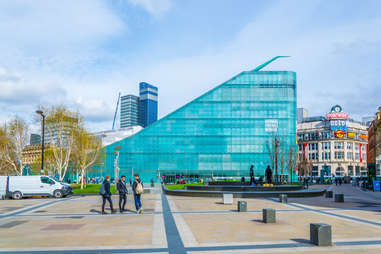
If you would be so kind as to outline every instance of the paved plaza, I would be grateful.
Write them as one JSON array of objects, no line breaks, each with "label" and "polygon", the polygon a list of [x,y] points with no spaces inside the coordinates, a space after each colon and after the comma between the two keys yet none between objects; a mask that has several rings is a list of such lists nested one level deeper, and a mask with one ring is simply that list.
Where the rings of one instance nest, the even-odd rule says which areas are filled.
[{"label": "paved plaza", "polygon": [[[140,215],[135,213],[131,196],[128,196],[128,213],[100,215],[101,200],[99,196],[76,196],[65,199],[25,199],[20,201],[12,200],[0,201],[0,252],[11,253],[217,253],[358,253],[381,253],[381,194],[364,192],[349,185],[342,186],[326,186],[336,193],[346,194],[344,203],[336,203],[324,197],[310,198],[289,198],[288,204],[279,203],[277,199],[272,198],[260,199],[235,199],[233,205],[223,205],[220,198],[210,198],[167,196],[163,194],[143,194],[144,213]],[[333,247],[316,247],[309,243],[309,223],[326,223],[332,226]],[[273,224],[263,224],[262,219],[262,208],[276,208],[277,223]],[[237,212],[237,200],[247,200],[248,212]],[[117,196],[113,196],[115,206],[117,206]]]}]

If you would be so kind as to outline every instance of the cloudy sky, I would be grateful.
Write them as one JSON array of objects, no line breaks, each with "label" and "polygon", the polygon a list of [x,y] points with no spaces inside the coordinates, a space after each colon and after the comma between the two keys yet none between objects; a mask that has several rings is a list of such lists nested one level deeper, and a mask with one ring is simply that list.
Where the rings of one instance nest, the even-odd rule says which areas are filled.
[{"label": "cloudy sky", "polygon": [[37,105],[64,104],[84,115],[90,129],[94,131],[111,128],[118,92],[123,94],[138,93],[138,82],[144,81],[157,85],[159,89],[159,116],[164,116],[208,90],[222,83],[243,70],[250,70],[272,57],[278,55],[288,55],[293,57],[274,62],[267,70],[292,70],[298,73],[298,105],[308,108],[310,115],[324,114],[335,104],[340,104],[354,118],[359,119],[363,116],[373,115],[381,104],[381,1],[335,0],[297,0],[293,1],[279,0],[110,0],[0,0],[0,123],[18,114],[32,124]]}]

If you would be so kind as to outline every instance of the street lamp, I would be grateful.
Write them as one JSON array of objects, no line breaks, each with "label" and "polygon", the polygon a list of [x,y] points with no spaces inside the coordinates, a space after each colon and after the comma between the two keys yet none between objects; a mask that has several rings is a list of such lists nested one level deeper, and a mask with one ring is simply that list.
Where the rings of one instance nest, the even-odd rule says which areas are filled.
[{"label": "street lamp", "polygon": [[45,128],[45,116],[42,110],[37,110],[36,113],[40,115],[41,115],[42,119],[42,153],[41,170],[41,175],[45,174],[44,173],[44,144]]}]

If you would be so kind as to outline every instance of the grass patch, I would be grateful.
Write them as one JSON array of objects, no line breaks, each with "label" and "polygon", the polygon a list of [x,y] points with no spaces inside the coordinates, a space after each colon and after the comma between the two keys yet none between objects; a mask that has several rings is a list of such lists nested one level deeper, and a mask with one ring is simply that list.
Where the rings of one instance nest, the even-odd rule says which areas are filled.
[{"label": "grass patch", "polygon": [[169,189],[176,190],[180,190],[184,189],[185,186],[194,185],[205,185],[202,183],[192,183],[188,184],[173,184],[167,185],[165,186]]},{"label": "grass patch", "polygon": [[[70,186],[72,186],[74,194],[99,194],[99,189],[100,191],[101,184],[87,184],[86,188],[82,189],[80,184],[73,184]],[[116,194],[117,192],[115,188],[115,185],[111,185],[110,189],[111,191],[111,193]]]}]

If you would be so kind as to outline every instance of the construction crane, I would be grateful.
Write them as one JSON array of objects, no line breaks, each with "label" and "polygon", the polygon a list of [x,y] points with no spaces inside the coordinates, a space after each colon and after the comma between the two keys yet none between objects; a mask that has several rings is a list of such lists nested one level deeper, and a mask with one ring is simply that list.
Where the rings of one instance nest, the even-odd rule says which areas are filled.
[{"label": "construction crane", "polygon": [[118,98],[115,112],[112,126],[112,130],[114,130],[115,126],[115,125],[117,114],[119,107],[121,93],[119,91]]}]

